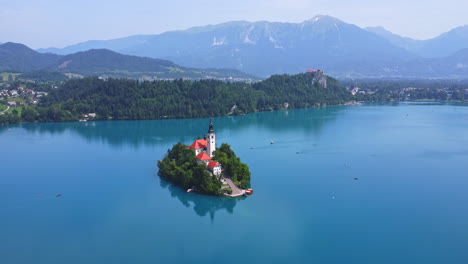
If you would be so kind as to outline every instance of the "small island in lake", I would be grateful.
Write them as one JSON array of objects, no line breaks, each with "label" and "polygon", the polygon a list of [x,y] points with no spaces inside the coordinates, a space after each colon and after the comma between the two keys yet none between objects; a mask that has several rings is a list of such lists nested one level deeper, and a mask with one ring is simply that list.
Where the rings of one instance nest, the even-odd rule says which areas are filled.
[{"label": "small island in lake", "polygon": [[251,189],[245,190],[250,184],[250,174],[249,167],[239,159],[231,148],[229,144],[224,143],[218,148],[216,148],[216,137],[212,121],[210,121],[208,132],[203,139],[197,139],[189,146],[179,142],[170,149],[163,159],[158,162],[159,172],[159,176],[175,184],[192,191],[210,195],[226,195],[234,197],[252,193]]}]

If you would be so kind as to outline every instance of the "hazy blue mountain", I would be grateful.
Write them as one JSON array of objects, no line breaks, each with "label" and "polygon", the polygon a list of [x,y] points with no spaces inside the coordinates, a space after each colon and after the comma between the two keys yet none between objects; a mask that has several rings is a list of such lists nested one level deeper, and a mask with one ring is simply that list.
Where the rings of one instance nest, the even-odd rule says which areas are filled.
[{"label": "hazy blue mountain", "polygon": [[37,70],[42,69],[51,65],[58,61],[60,58],[60,56],[53,54],[42,54],[35,51],[22,44],[8,42],[0,45],[0,71],[4,71],[25,72]]},{"label": "hazy blue mountain", "polygon": [[127,55],[123,55],[116,52],[104,49],[94,49],[65,56],[47,53],[43,54],[33,50],[24,45],[15,43],[7,43],[0,46],[0,71],[29,72],[39,70],[45,70],[54,72],[71,73],[87,76],[93,75],[115,77],[141,78],[145,77],[170,78],[227,78],[231,77],[244,79],[256,77],[236,70],[222,69],[198,69],[183,67],[176,64],[171,61]]},{"label": "hazy blue mountain", "polygon": [[133,72],[138,72],[151,70],[155,72],[163,71],[170,67],[180,67],[169,61],[149,58],[145,58],[120,54],[106,49],[93,49],[88,51],[78,52],[70,55],[62,56],[59,61],[49,68],[49,69],[57,71],[65,71],[85,73],[88,75],[98,72],[117,70],[122,70],[124,69]]},{"label": "hazy blue mountain", "polygon": [[423,45],[424,41],[420,40],[416,40],[411,38],[405,37],[395,34],[392,32],[387,30],[383,27],[377,26],[379,27],[366,27],[365,29],[370,32],[374,33],[386,39],[392,43],[394,45],[405,49],[412,52],[416,53],[420,50]]},{"label": "hazy blue mountain", "polygon": [[396,46],[403,48],[422,57],[429,58],[440,58],[449,56],[463,49],[468,48],[468,26],[462,26],[454,29],[435,38],[427,40],[417,40],[400,36],[389,31],[382,27],[369,27],[365,29],[370,32],[374,33],[386,39]]},{"label": "hazy blue mountain", "polygon": [[467,79],[468,75],[468,49],[463,49],[447,57],[441,58],[423,58],[414,60],[400,67],[400,73],[406,77],[421,78],[419,77],[438,79]]},{"label": "hazy blue mountain", "polygon": [[254,76],[246,74],[236,70],[216,69],[198,69],[183,67],[176,64],[170,61],[166,60],[157,59],[120,54],[116,52],[105,49],[93,49],[87,51],[79,52],[64,56],[54,65],[48,69],[53,71],[77,73],[88,76],[91,75],[99,75],[119,77],[141,78],[142,77],[175,78],[227,78],[231,77],[236,78],[255,78]]},{"label": "hazy blue mountain", "polygon": [[468,48],[468,26],[462,26],[454,29],[435,38],[428,40],[424,41],[424,44],[418,52],[420,54],[425,57],[443,57],[448,56],[455,53],[460,50]]},{"label": "hazy blue mountain", "polygon": [[[100,47],[111,49],[121,53],[134,55],[168,59],[184,66],[193,67],[235,68],[250,73],[261,76],[267,76],[277,73],[293,73],[302,72],[307,68],[320,68],[335,76],[362,75],[379,75],[384,74],[403,61],[417,57],[404,49],[393,45],[385,39],[358,27],[328,16],[317,16],[312,19],[299,23],[253,22],[240,21],[201,27],[197,27],[181,31],[174,31],[152,36],[146,36],[134,42],[131,37],[116,40],[99,42]],[[88,48],[91,43],[87,42],[68,47],[64,50],[75,50],[80,48]],[[131,43],[125,47],[120,46],[114,49],[116,43]]]},{"label": "hazy blue mountain", "polygon": [[380,27],[362,29],[329,16],[317,16],[301,23],[253,22],[240,21],[192,28],[187,30],[173,31],[155,35],[142,35],[104,41],[90,41],[74,45],[58,50],[47,50],[63,54],[95,48],[104,48],[131,55],[165,59],[186,67],[207,68],[232,68],[263,77],[279,73],[297,73],[309,68],[318,68],[335,77],[392,77],[431,78],[436,75],[444,79],[443,73],[454,78],[466,78],[464,67],[466,63],[463,49],[468,48],[468,26],[459,27],[436,38],[428,40],[416,40],[400,36]]},{"label": "hazy blue mountain", "polygon": [[145,42],[149,38],[152,36],[138,35],[129,37],[110,40],[92,40],[81,43],[63,48],[49,48],[37,49],[38,52],[45,53],[52,53],[62,55],[66,55],[82,51],[86,51],[92,49],[107,49],[115,51],[118,51],[136,43],[141,43]]}]

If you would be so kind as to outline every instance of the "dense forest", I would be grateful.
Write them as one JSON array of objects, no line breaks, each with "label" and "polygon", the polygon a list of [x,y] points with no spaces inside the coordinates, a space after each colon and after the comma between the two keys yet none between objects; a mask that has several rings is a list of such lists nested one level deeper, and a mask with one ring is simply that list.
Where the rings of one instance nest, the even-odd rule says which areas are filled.
[{"label": "dense forest", "polygon": [[208,117],[213,116],[246,114],[252,112],[278,110],[286,108],[295,108],[312,107],[342,104],[353,99],[349,91],[334,79],[317,72],[294,75],[276,75],[258,83],[226,82],[215,80],[207,80],[189,81],[180,79],[172,81],[142,81],[127,79],[112,79],[104,80],[94,77],[67,80],[60,88],[52,90],[49,95],[42,98],[38,106],[24,107],[18,120],[7,119],[6,115],[0,116],[0,123],[22,122],[47,122],[78,121],[83,114],[96,113],[95,120],[129,120]]},{"label": "dense forest", "polygon": [[[464,82],[442,82],[379,80],[344,81],[346,87],[333,78],[324,75],[320,72],[309,72],[295,75],[275,75],[257,83],[229,82],[208,79],[192,81],[179,79],[170,81],[142,81],[130,79],[109,79],[105,80],[95,77],[79,79],[71,79],[59,85],[48,83],[28,83],[28,89],[49,91],[48,95],[42,97],[37,105],[25,106],[15,112],[10,111],[0,116],[0,124],[24,122],[51,122],[78,121],[86,114],[95,113],[91,119],[98,120],[133,120],[156,119],[195,118],[229,115],[238,115],[260,111],[267,111],[343,104],[352,101],[376,102],[418,100],[453,101],[467,101],[468,85]],[[361,89],[354,95],[349,91],[356,87]],[[15,89],[19,84],[14,81],[9,89]],[[0,102],[6,104],[6,100]]]}]

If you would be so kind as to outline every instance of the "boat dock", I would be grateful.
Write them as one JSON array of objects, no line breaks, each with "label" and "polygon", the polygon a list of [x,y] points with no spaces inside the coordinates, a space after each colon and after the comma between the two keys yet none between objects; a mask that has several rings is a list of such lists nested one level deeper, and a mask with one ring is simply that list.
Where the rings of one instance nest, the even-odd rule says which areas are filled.
[{"label": "boat dock", "polygon": [[233,183],[232,179],[225,177],[227,178],[224,178],[227,183],[232,190],[232,193],[228,196],[232,197],[236,197],[241,196],[244,194],[245,190],[241,189]]}]

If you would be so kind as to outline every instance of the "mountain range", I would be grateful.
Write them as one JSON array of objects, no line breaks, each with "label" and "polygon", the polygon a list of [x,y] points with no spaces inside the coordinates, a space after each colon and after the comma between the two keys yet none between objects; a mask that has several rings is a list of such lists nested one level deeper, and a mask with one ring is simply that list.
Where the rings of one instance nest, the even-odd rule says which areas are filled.
[{"label": "mountain range", "polygon": [[468,26],[459,27],[430,40],[416,40],[399,36],[380,27],[362,28],[329,16],[317,16],[301,23],[257,22],[238,21],[192,28],[186,30],[172,31],[154,35],[136,35],[118,39],[89,41],[59,49],[55,48],[41,49],[37,51],[64,55],[92,49],[107,49],[124,54],[170,60],[185,67],[208,68],[231,68],[264,77],[279,73],[297,73],[309,68],[323,69],[331,75],[338,77],[376,77],[427,78],[468,78],[468,49]]},{"label": "mountain range", "polygon": [[21,72],[44,71],[68,73],[76,74],[86,76],[94,75],[106,77],[147,78],[192,78],[196,79],[213,78],[225,79],[229,77],[243,79],[252,79],[256,77],[243,73],[237,70],[221,69],[198,69],[183,67],[167,60],[141,57],[121,54],[107,49],[92,49],[78,52],[67,55],[60,55],[48,53],[40,53],[22,44],[14,43],[8,43],[0,44],[0,72]]},{"label": "mountain range", "polygon": [[427,40],[417,40],[405,37],[402,37],[389,31],[382,27],[369,27],[365,29],[378,35],[388,40],[393,44],[399,47],[401,47],[418,55],[425,58],[440,58],[449,56],[463,49],[468,48],[468,25],[458,27],[435,38]]}]

